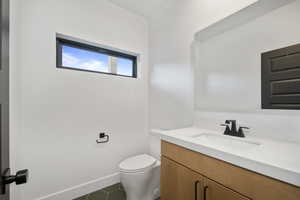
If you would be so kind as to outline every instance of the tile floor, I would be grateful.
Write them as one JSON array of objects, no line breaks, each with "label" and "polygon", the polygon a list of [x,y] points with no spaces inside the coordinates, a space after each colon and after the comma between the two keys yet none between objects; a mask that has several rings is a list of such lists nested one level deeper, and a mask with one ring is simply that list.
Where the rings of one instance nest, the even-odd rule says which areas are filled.
[{"label": "tile floor", "polygon": [[[79,198],[73,199],[76,200],[126,200],[126,195],[124,190],[121,184],[119,183],[114,185],[113,185],[98,191],[92,193]],[[157,200],[159,200],[158,198]]]}]

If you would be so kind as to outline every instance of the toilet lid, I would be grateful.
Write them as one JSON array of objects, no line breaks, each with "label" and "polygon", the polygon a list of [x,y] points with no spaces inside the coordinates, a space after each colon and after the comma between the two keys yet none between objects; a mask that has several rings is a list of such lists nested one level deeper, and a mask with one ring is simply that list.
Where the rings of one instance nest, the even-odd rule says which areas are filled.
[{"label": "toilet lid", "polygon": [[156,161],[156,159],[151,156],[144,154],[143,155],[139,155],[134,157],[129,158],[120,163],[119,167],[121,171],[126,172],[136,172],[143,171],[154,166],[152,165],[155,165]]}]

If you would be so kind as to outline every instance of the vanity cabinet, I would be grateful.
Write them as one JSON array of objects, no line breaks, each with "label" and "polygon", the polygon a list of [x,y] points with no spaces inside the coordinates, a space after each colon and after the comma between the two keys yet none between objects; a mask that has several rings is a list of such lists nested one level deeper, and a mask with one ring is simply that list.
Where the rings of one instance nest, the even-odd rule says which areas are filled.
[{"label": "vanity cabinet", "polygon": [[300,188],[274,179],[239,167],[231,164],[205,155],[197,152],[192,151],[174,144],[162,141],[161,152],[162,150],[161,179],[161,200],[284,200],[300,200]]},{"label": "vanity cabinet", "polygon": [[167,158],[162,157],[162,166],[161,175],[162,173],[161,182],[161,200],[249,200],[248,198],[244,197],[233,191],[193,171]]},{"label": "vanity cabinet", "polygon": [[161,174],[161,200],[201,200],[201,196],[203,196],[203,176],[173,161],[166,158],[162,157]]}]

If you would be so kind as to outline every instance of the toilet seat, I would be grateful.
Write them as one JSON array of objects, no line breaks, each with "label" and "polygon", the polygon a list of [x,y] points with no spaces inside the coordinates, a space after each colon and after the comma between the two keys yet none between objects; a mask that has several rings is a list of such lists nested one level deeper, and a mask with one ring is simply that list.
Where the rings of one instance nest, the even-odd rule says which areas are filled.
[{"label": "toilet seat", "polygon": [[128,173],[134,173],[147,171],[149,169],[153,168],[153,167],[156,163],[157,160],[151,156],[146,154],[142,154],[142,155],[135,156],[127,159],[120,163],[119,168],[121,172]]}]

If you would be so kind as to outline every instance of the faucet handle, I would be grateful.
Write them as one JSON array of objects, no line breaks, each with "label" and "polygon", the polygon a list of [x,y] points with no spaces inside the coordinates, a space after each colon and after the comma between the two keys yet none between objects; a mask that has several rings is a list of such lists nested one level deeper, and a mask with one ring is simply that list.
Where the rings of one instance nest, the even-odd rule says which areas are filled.
[{"label": "faucet handle", "polygon": [[251,128],[247,127],[240,126],[238,131],[238,135],[236,136],[241,137],[245,137],[244,131],[242,130],[247,129],[249,130]]},{"label": "faucet handle", "polygon": [[249,127],[241,126],[238,128],[245,129],[249,130],[251,128]]},{"label": "faucet handle", "polygon": [[227,127],[225,128],[230,130],[232,126],[231,123],[226,123],[224,124],[220,124],[220,126]]},{"label": "faucet handle", "polygon": [[227,123],[223,124],[220,124],[220,126],[226,126],[224,127],[231,125],[229,124],[225,124]]}]

